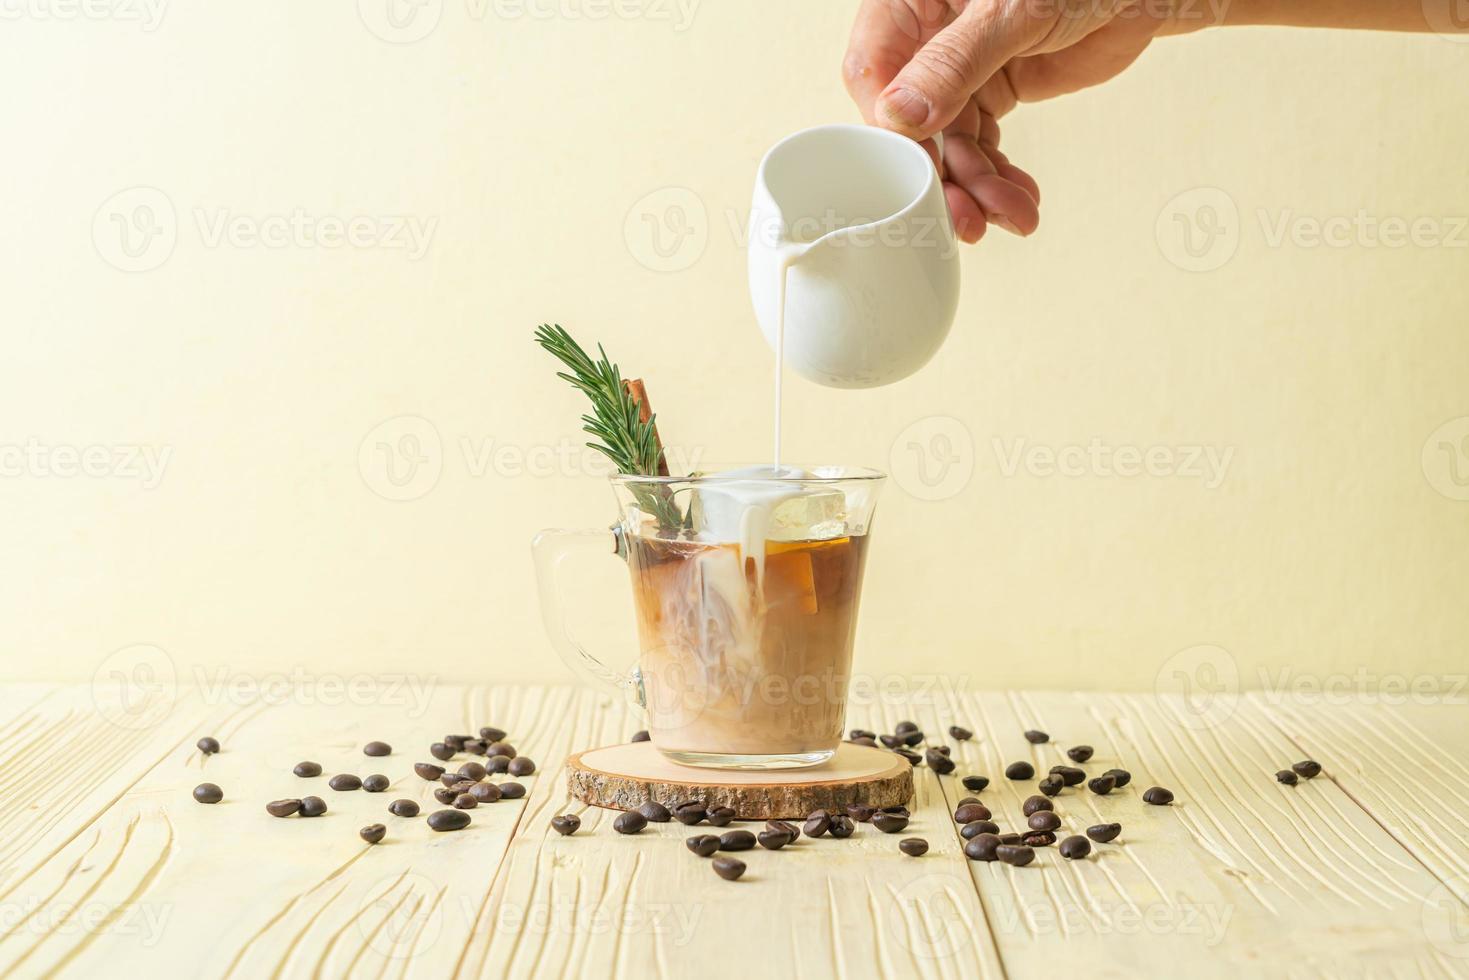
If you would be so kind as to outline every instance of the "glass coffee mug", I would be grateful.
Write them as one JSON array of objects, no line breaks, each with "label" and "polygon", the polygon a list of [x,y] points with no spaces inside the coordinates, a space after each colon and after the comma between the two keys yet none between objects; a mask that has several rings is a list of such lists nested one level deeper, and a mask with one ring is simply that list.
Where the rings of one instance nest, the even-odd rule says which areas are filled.
[{"label": "glass coffee mug", "polygon": [[[533,545],[544,624],[557,652],[576,671],[627,696],[646,711],[652,745],[677,763],[714,768],[767,769],[815,766],[828,760],[841,742],[861,586],[872,516],[885,475],[872,470],[826,467],[805,470],[763,467],[685,478],[612,475],[621,519],[609,530],[541,531]],[[640,644],[639,664],[627,674],[606,666],[571,634],[559,571],[562,561],[579,552],[619,555],[629,568]]]}]

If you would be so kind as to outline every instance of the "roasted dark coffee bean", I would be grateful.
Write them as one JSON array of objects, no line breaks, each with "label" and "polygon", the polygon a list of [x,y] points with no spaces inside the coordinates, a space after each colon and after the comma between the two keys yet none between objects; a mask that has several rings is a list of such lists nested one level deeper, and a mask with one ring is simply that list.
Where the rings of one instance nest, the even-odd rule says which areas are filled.
[{"label": "roasted dark coffee bean", "polygon": [[936,745],[931,747],[932,750],[946,756],[950,756],[952,751],[951,747],[947,745]]},{"label": "roasted dark coffee bean", "polygon": [[1054,810],[1054,805],[1051,800],[1043,796],[1030,796],[1022,803],[1022,811],[1024,815],[1028,817],[1038,811],[1049,811]]},{"label": "roasted dark coffee bean", "polygon": [[478,804],[478,800],[470,794],[466,792],[456,795],[451,804],[454,808],[462,810],[475,809]]},{"label": "roasted dark coffee bean", "polygon": [[1018,833],[1005,833],[998,835],[1001,844],[1019,845],[1022,841],[1022,836]]},{"label": "roasted dark coffee bean", "polygon": [[293,772],[296,776],[306,778],[315,777],[321,775],[322,771],[322,767],[318,763],[309,761],[303,761],[294,767]]},{"label": "roasted dark coffee bean", "polygon": [[287,798],[272,801],[266,804],[265,809],[270,815],[281,818],[290,816],[298,812],[301,807],[301,799]]},{"label": "roasted dark coffee bean", "polygon": [[798,840],[801,835],[800,828],[790,822],[782,820],[767,820],[765,827],[767,830],[784,833],[790,837],[792,842]]},{"label": "roasted dark coffee bean", "polygon": [[884,812],[874,813],[872,820],[873,826],[885,833],[898,833],[905,829],[909,822],[909,817],[903,814]]},{"label": "roasted dark coffee bean", "polygon": [[441,781],[446,787],[456,792],[467,792],[470,787],[475,785],[475,781],[461,777],[457,774],[446,774]]},{"label": "roasted dark coffee bean", "polygon": [[1045,831],[1032,831],[1021,835],[1021,843],[1026,846],[1035,847],[1039,847],[1050,846],[1056,842],[1056,836],[1053,832]]},{"label": "roasted dark coffee bean", "polygon": [[861,804],[849,804],[846,808],[846,814],[853,820],[859,822],[869,822],[872,816],[875,811],[873,807]]},{"label": "roasted dark coffee bean", "polygon": [[850,739],[852,744],[875,748],[879,745],[876,740],[872,738],[862,737]]},{"label": "roasted dark coffee bean", "polygon": [[192,793],[194,799],[198,802],[204,804],[218,804],[224,797],[221,789],[218,785],[211,783],[202,783],[195,787]]},{"label": "roasted dark coffee bean", "polygon": [[1035,812],[1028,817],[1027,824],[1031,830],[1045,832],[1054,831],[1061,826],[1061,819],[1051,810],[1040,810]]},{"label": "roasted dark coffee bean", "polygon": [[1101,774],[1104,776],[1111,776],[1114,780],[1115,788],[1121,788],[1128,785],[1132,777],[1129,771],[1121,769],[1110,769]]},{"label": "roasted dark coffee bean", "polygon": [[966,796],[961,798],[957,801],[956,806],[962,806],[968,804],[981,802],[979,798],[972,796]]},{"label": "roasted dark coffee bean", "polygon": [[479,729],[479,739],[487,744],[502,741],[506,738],[507,733],[503,730],[489,726],[484,726]]},{"label": "roasted dark coffee bean", "polygon": [[675,805],[672,811],[672,817],[682,824],[692,826],[704,821],[706,814],[706,809],[702,803],[694,801],[685,801]]},{"label": "roasted dark coffee bean", "polygon": [[512,758],[508,764],[507,770],[510,775],[517,776],[526,776],[534,773],[536,769],[534,761],[527,757],[520,756]]},{"label": "roasted dark coffee bean", "polygon": [[319,797],[313,796],[302,797],[299,813],[301,817],[319,817],[328,811],[327,803]]},{"label": "roasted dark coffee bean", "polygon": [[220,745],[216,738],[208,736],[200,738],[196,744],[197,749],[204,755],[211,755],[220,751]]},{"label": "roasted dark coffee bean", "polygon": [[671,813],[663,804],[650,800],[639,805],[637,809],[649,822],[658,823],[665,823],[670,821]]},{"label": "roasted dark coffee bean", "polygon": [[802,829],[805,836],[815,838],[825,835],[831,827],[831,819],[826,810],[818,810],[811,813],[804,823]]},{"label": "roasted dark coffee bean", "polygon": [[925,754],[925,760],[933,771],[939,775],[945,775],[953,773],[956,768],[956,763],[947,755],[935,748],[929,748]]},{"label": "roasted dark coffee bean", "polygon": [[484,779],[488,773],[485,766],[477,762],[469,761],[464,764],[459,768],[458,773],[462,778],[477,782]]},{"label": "roasted dark coffee bean", "polygon": [[515,747],[508,742],[498,741],[490,744],[487,748],[487,754],[490,756],[502,755],[514,759],[517,754]]},{"label": "roasted dark coffee bean", "polygon": [[718,856],[713,859],[712,864],[715,873],[724,880],[734,881],[741,877],[746,870],[746,864],[739,859],[723,856]]},{"label": "roasted dark coffee bean", "polygon": [[452,789],[445,787],[435,788],[433,792],[434,798],[440,803],[446,805],[452,804],[458,793]]},{"label": "roasted dark coffee bean", "polygon": [[761,847],[770,850],[778,850],[792,842],[793,838],[783,830],[773,830],[767,829],[759,832],[758,841]]},{"label": "roasted dark coffee bean", "polygon": [[892,734],[883,734],[878,737],[882,745],[890,749],[897,749],[905,744],[904,737],[900,735]]},{"label": "roasted dark coffee bean", "polygon": [[1044,794],[1049,797],[1053,797],[1060,794],[1064,786],[1064,782],[1061,777],[1054,775],[1049,775],[1038,781],[1037,788]]},{"label": "roasted dark coffee bean", "polygon": [[982,804],[977,803],[965,803],[961,805],[954,811],[953,818],[957,823],[963,824],[978,820],[990,820],[992,816],[990,809]]},{"label": "roasted dark coffee bean", "polygon": [[427,824],[430,829],[437,832],[444,832],[461,830],[470,825],[472,819],[469,813],[463,810],[455,809],[446,809],[436,811],[428,816]]},{"label": "roasted dark coffee bean", "polygon": [[635,810],[620,813],[613,823],[614,830],[620,834],[633,835],[641,832],[647,825],[647,819]]},{"label": "roasted dark coffee bean", "polygon": [[1091,844],[1085,836],[1073,835],[1062,840],[1059,847],[1059,851],[1064,858],[1075,860],[1084,858],[1091,852]]},{"label": "roasted dark coffee bean", "polygon": [[988,777],[976,775],[971,775],[962,778],[961,782],[965,789],[975,792],[980,792],[987,788],[989,781]]},{"label": "roasted dark coffee bean", "polygon": [[1078,785],[1086,780],[1086,774],[1084,770],[1074,767],[1061,765],[1051,767],[1049,774],[1059,777],[1066,786]]},{"label": "roasted dark coffee bean", "polygon": [[1001,840],[998,836],[988,833],[982,833],[964,843],[963,850],[966,856],[971,860],[991,862],[996,860],[996,850],[1001,844]]},{"label": "roasted dark coffee bean", "polygon": [[1115,787],[1115,778],[1109,774],[1091,779],[1087,784],[1089,789],[1094,793],[1098,795],[1108,795]]},{"label": "roasted dark coffee bean", "polygon": [[366,756],[373,757],[382,757],[390,755],[392,751],[391,747],[388,743],[381,741],[372,741],[364,744],[363,751]]},{"label": "roasted dark coffee bean", "polygon": [[563,836],[569,836],[576,833],[581,824],[580,818],[574,814],[561,814],[552,818],[551,823],[552,828],[559,834]]},{"label": "roasted dark coffee bean", "polygon": [[1090,760],[1094,753],[1093,747],[1089,745],[1077,745],[1068,749],[1066,753],[1071,760],[1077,763],[1084,763]]},{"label": "roasted dark coffee bean", "polygon": [[910,731],[903,735],[904,744],[910,748],[918,746],[924,739],[924,734],[919,730]]},{"label": "roasted dark coffee bean", "polygon": [[973,733],[969,729],[956,725],[949,727],[948,731],[949,735],[957,741],[966,741],[972,739]]},{"label": "roasted dark coffee bean", "polygon": [[712,825],[718,827],[726,826],[736,818],[736,811],[726,806],[717,806],[706,810],[706,820]]},{"label": "roasted dark coffee bean", "polygon": [[1005,774],[1008,779],[1015,780],[1026,780],[1034,777],[1035,773],[1034,767],[1031,763],[1023,761],[1017,761],[1006,767]]},{"label": "roasted dark coffee bean", "polygon": [[414,772],[421,778],[428,781],[438,780],[443,776],[445,772],[444,768],[433,764],[420,762],[414,764]]},{"label": "roasted dark coffee bean", "polygon": [[514,782],[505,782],[498,785],[502,799],[510,800],[522,798],[526,796],[526,788],[521,784]]},{"label": "roasted dark coffee bean", "polygon": [[1274,775],[1278,782],[1288,785],[1296,785],[1298,782],[1298,774],[1291,770],[1281,770]]},{"label": "roasted dark coffee bean", "polygon": [[911,837],[900,840],[898,847],[901,853],[911,857],[918,857],[926,854],[929,849],[929,844],[925,838]]},{"label": "roasted dark coffee bean", "polygon": [[480,803],[492,803],[501,799],[501,790],[499,786],[488,782],[474,784],[467,792]]},{"label": "roasted dark coffee bean", "polygon": [[1154,786],[1144,792],[1142,798],[1144,802],[1153,805],[1168,805],[1172,803],[1174,799],[1174,794],[1166,788]]},{"label": "roasted dark coffee bean", "polygon": [[685,839],[686,847],[692,852],[702,857],[708,857],[719,850],[720,838],[714,835],[696,835]]},{"label": "roasted dark coffee bean", "polygon": [[362,789],[368,792],[372,793],[385,792],[391,784],[387,776],[379,774],[372,774],[362,780]]},{"label": "roasted dark coffee bean", "polygon": [[923,761],[923,757],[917,753],[907,749],[902,748],[895,750],[896,753],[908,761],[911,765],[916,767],[919,763]]},{"label": "roasted dark coffee bean", "polygon": [[967,840],[983,833],[998,834],[999,830],[998,825],[991,820],[984,819],[970,822],[963,825],[960,829],[961,836]]},{"label": "roasted dark coffee bean", "polygon": [[430,754],[442,761],[446,761],[451,759],[455,753],[453,749],[441,742],[436,742],[431,744],[430,749]]},{"label": "roasted dark coffee bean", "polygon": [[911,813],[907,807],[903,805],[895,805],[881,808],[882,812],[901,815],[905,817],[911,817]]},{"label": "roasted dark coffee bean", "polygon": [[863,729],[854,728],[849,731],[849,739],[854,740],[863,738],[875,740],[877,736],[875,732]]},{"label": "roasted dark coffee bean", "polygon": [[650,741],[650,736],[648,731],[644,730],[639,730],[632,735],[630,741],[635,743],[638,742],[645,742]]},{"label": "roasted dark coffee bean", "polygon": [[391,814],[402,817],[409,818],[418,816],[420,810],[420,806],[416,801],[408,799],[399,799],[390,804],[388,809]]},{"label": "roasted dark coffee bean", "polygon": [[361,828],[359,832],[360,838],[369,844],[376,844],[382,841],[386,834],[386,827],[382,824],[371,824]]},{"label": "roasted dark coffee bean", "polygon": [[1292,770],[1301,777],[1307,779],[1313,778],[1320,773],[1322,768],[1320,764],[1313,760],[1305,760],[1292,764]]},{"label": "roasted dark coffee bean", "polygon": [[1024,845],[1002,845],[997,846],[995,853],[997,859],[1007,864],[1018,867],[1028,865],[1034,860],[1035,851],[1032,847]]},{"label": "roasted dark coffee bean", "polygon": [[456,752],[462,751],[465,742],[472,739],[473,735],[451,735],[444,736],[443,742]]},{"label": "roasted dark coffee bean", "polygon": [[915,722],[905,720],[898,723],[894,728],[894,734],[904,735],[921,730]]},{"label": "roasted dark coffee bean", "polygon": [[481,740],[477,739],[467,739],[463,744],[461,750],[466,753],[480,756],[484,756],[488,754],[488,744]]},{"label": "roasted dark coffee bean", "polygon": [[727,831],[719,837],[719,849],[725,851],[740,851],[752,849],[756,846],[757,840],[755,833],[744,830]]},{"label": "roasted dark coffee bean", "polygon": [[851,837],[855,830],[855,824],[852,819],[844,815],[833,815],[831,819],[831,825],[828,832],[833,838],[844,839]]},{"label": "roasted dark coffee bean", "polygon": [[508,756],[496,755],[488,757],[485,764],[488,772],[496,774],[503,774],[508,772],[509,765],[513,760]]},{"label": "roasted dark coffee bean", "polygon": [[1027,741],[1033,744],[1042,744],[1049,742],[1049,735],[1043,731],[1035,730],[1028,730],[1023,734]]}]

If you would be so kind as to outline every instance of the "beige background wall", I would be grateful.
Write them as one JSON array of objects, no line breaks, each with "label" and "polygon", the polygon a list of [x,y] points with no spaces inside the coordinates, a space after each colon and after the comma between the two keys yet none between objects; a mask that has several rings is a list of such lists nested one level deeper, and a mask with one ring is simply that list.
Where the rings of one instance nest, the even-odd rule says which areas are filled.
[{"label": "beige background wall", "polygon": [[[456,678],[568,678],[539,631],[527,547],[535,528],[608,522],[612,498],[575,448],[580,405],[529,340],[536,322],[557,320],[647,378],[667,439],[708,459],[765,458],[772,359],[749,313],[741,242],[753,171],[764,148],[796,127],[856,118],[836,76],[854,2],[621,0],[628,20],[568,1],[432,0],[400,31],[383,19],[386,2],[101,4],[69,19],[64,6],[9,8],[0,41],[4,356],[0,360],[1,647],[5,676],[88,678],[156,646],[183,677],[416,671]],[[1095,91],[1013,114],[1005,147],[1044,187],[1042,230],[1025,242],[998,234],[967,253],[960,320],[939,359],[911,380],[871,393],[788,385],[790,455],[890,468],[871,558],[859,662],[872,675],[1002,685],[1149,688],[1179,675],[1247,686],[1366,673],[1450,682],[1465,670],[1469,525],[1469,46],[1439,37],[1235,30],[1159,42],[1126,77]],[[1154,448],[1154,475],[1118,476],[1088,461],[1069,474],[1047,470],[1043,454],[1098,446]],[[627,646],[624,585],[610,562],[585,574],[590,618]],[[425,462],[390,472],[378,446],[413,449]],[[126,458],[136,450],[167,464],[150,478]],[[1196,474],[1192,446],[1228,465]],[[1336,245],[1313,240],[1311,222],[1329,222]]]}]

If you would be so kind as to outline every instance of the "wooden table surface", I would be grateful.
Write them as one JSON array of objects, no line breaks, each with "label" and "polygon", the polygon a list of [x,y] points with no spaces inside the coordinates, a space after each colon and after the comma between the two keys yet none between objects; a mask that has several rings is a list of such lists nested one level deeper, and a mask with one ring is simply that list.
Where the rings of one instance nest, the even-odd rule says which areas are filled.
[{"label": "wooden table surface", "polygon": [[[1004,764],[1027,758],[1043,772],[1077,742],[1096,746],[1089,772],[1119,766],[1134,772],[1132,786],[1104,798],[1070,788],[1055,802],[1068,830],[1104,821],[1122,822],[1123,837],[1080,862],[1045,848],[1029,868],[966,861],[950,813],[964,789],[920,766],[909,834],[927,837],[933,849],[915,860],[868,824],[849,840],[805,840],[780,852],[749,851],[746,877],[726,883],[681,843],[695,830],[671,822],[632,838],[614,835],[609,817],[568,800],[558,763],[571,751],[625,739],[639,725],[631,713],[588,689],[432,686],[424,691],[285,689],[154,690],[125,704],[99,702],[96,687],[0,686],[0,975],[294,976],[798,976],[802,977],[1469,976],[1469,709],[1463,704],[1312,703],[1249,695],[1204,718],[1153,694],[963,693],[851,707],[849,725],[885,730],[910,717],[933,736],[957,722],[975,730],[975,740],[953,745],[960,772],[990,775],[983,799],[1008,828],[1035,784],[1003,779]],[[399,796],[437,806],[412,768],[434,739],[494,723],[541,766],[523,800],[478,807],[469,830],[440,834],[385,810]],[[328,772],[383,773],[393,781],[387,794],[339,793],[290,773],[301,759],[320,761]],[[263,802],[310,792],[326,798],[331,812],[317,820],[270,818]],[[1294,788],[1277,784],[1273,772],[1311,756],[1326,772]],[[568,810],[582,814],[582,832],[564,839],[549,831],[550,816]],[[1144,806],[1140,791],[1156,783],[1176,792],[1173,807]],[[202,780],[221,785],[225,802],[200,806],[189,793]],[[364,845],[356,830],[375,821],[389,826],[384,844]],[[367,759],[360,747],[375,738],[394,744],[391,758]],[[205,759],[193,746],[206,733],[223,742],[223,752]],[[1052,743],[1032,747],[1021,733],[1035,727],[1052,733]]]}]

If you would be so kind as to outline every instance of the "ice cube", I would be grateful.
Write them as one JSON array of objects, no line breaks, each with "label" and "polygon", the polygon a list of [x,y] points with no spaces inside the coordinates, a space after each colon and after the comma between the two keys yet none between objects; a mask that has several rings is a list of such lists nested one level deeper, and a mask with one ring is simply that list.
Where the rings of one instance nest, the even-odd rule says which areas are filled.
[{"label": "ice cube", "polygon": [[784,479],[769,479],[774,471],[767,467],[718,473],[719,479],[699,484],[694,491],[691,510],[694,529],[703,539],[724,542],[749,542],[753,539],[780,541],[823,539],[841,536],[846,533],[845,512],[845,494],[839,490],[790,482],[791,478],[810,475],[784,466],[778,475]]}]

